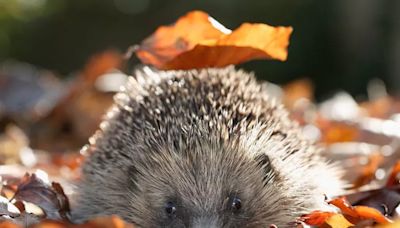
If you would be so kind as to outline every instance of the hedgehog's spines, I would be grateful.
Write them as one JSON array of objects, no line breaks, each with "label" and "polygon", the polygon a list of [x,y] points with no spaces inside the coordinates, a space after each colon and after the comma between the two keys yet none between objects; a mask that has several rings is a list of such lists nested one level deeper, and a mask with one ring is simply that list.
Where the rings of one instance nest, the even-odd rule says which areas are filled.
[{"label": "hedgehog's spines", "polygon": [[[222,227],[242,227],[246,225],[257,224],[252,227],[265,227],[272,223],[285,228],[285,223],[308,210],[321,208],[323,204],[323,195],[338,190],[340,184],[332,168],[326,164],[320,156],[317,148],[303,138],[297,124],[291,121],[283,107],[267,94],[266,87],[257,83],[254,76],[231,66],[226,68],[222,68],[182,71],[159,71],[149,67],[144,67],[135,71],[134,76],[129,79],[125,89],[115,96],[115,104],[110,110],[101,126],[101,131],[91,143],[94,149],[84,166],[80,191],[79,208],[75,214],[85,217],[103,214],[117,214],[141,227],[157,227],[165,225],[167,221],[162,219],[162,207],[166,201],[175,200],[189,213],[178,219],[173,227],[191,227],[191,217],[201,215],[205,217],[213,211]],[[225,205],[233,193],[243,198],[243,217],[228,217]],[[330,179],[333,186],[321,186],[318,181]]]}]

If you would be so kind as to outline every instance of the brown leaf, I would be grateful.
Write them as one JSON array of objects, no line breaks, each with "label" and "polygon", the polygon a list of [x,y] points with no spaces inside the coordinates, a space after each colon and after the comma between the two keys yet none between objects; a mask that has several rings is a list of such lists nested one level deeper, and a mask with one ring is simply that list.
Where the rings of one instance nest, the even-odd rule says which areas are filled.
[{"label": "brown leaf", "polygon": [[32,203],[42,208],[46,215],[46,218],[51,219],[68,219],[69,208],[69,204],[68,199],[64,193],[61,187],[58,183],[53,182],[51,186],[47,184],[40,179],[34,174],[30,175],[26,174],[19,185],[17,190],[13,198],[15,199]]},{"label": "brown leaf", "polygon": [[[375,209],[379,210],[382,214],[386,214],[391,216],[394,215],[396,207],[399,206],[400,202],[400,186],[395,186],[397,187],[386,187],[376,190],[369,191],[363,193],[367,193],[365,196],[360,198],[356,201],[352,202],[352,205],[362,205],[375,208]],[[347,196],[348,199],[352,196]],[[359,193],[354,193],[357,194],[361,194]]]},{"label": "brown leaf", "polygon": [[141,61],[146,64],[150,64],[160,69],[187,69],[211,67],[222,67],[232,64],[236,64],[255,59],[275,59],[283,61],[287,59],[287,47],[289,43],[289,37],[292,31],[292,27],[274,27],[264,24],[253,24],[245,23],[235,30],[231,31],[225,28],[213,19],[207,14],[201,11],[193,11],[178,19],[176,23],[170,26],[161,26],[149,37],[144,40],[137,48],[136,54]]}]

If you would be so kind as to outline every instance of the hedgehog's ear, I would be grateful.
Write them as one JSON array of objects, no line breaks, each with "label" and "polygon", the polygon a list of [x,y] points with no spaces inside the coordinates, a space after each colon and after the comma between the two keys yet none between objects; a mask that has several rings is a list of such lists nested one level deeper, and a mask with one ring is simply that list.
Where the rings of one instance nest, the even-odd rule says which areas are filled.
[{"label": "hedgehog's ear", "polygon": [[263,176],[263,181],[265,185],[267,184],[272,177],[275,172],[270,159],[265,153],[261,153],[261,154],[256,155],[255,159],[258,167],[261,169],[262,169],[264,175]]}]

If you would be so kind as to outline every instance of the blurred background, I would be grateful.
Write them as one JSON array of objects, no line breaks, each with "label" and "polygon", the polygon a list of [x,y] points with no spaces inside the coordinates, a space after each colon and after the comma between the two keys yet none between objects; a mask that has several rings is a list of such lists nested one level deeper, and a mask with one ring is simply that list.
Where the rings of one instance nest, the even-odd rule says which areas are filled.
[{"label": "blurred background", "polygon": [[[64,151],[81,147],[97,128],[102,115],[112,102],[112,96],[126,76],[116,72],[103,76],[111,69],[125,70],[125,74],[139,61],[133,57],[126,68],[122,55],[131,45],[138,44],[159,26],[172,23],[179,17],[192,10],[199,9],[207,12],[228,28],[234,29],[244,22],[259,22],[277,26],[290,26],[294,28],[289,48],[289,56],[287,62],[271,61],[253,61],[239,66],[256,73],[259,78],[281,85],[300,79],[307,79],[285,88],[285,97],[305,97],[312,102],[326,101],[340,90],[349,93],[336,102],[353,105],[357,102],[369,101],[386,96],[386,90],[394,97],[400,93],[400,0],[325,0],[304,0],[300,1],[286,0],[275,1],[269,0],[206,0],[198,1],[174,0],[0,0],[0,133],[5,132],[12,122],[25,132],[29,140],[21,140],[35,148]],[[386,113],[393,113],[391,101],[385,100],[373,109],[383,112],[376,116],[387,117]],[[340,110],[354,110],[342,105]]]},{"label": "blurred background", "polygon": [[63,78],[82,68],[89,56],[109,48],[124,52],[130,45],[137,44],[161,25],[172,23],[180,16],[193,9],[199,9],[207,12],[227,27],[233,29],[245,22],[261,22],[273,25],[289,25],[295,27],[289,50],[289,58],[287,62],[257,61],[245,64],[245,68],[256,72],[259,77],[280,84],[299,78],[310,78],[314,84],[317,98],[322,100],[338,90],[346,90],[359,99],[364,98],[369,80],[377,78],[383,80],[393,94],[400,92],[400,2],[396,0],[329,0],[325,1],[311,0],[293,1],[251,0],[247,1],[233,0],[208,0],[196,1],[174,0],[0,0],[0,62],[11,60],[21,61],[55,72]]}]

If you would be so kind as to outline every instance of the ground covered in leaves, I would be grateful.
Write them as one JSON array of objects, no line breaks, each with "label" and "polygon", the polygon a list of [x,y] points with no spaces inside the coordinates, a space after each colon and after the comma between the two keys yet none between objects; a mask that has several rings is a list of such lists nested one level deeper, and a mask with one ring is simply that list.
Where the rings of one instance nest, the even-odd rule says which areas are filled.
[{"label": "ground covered in leaves", "polygon": [[[103,114],[112,103],[112,97],[129,76],[123,72],[133,51],[145,63],[163,69],[187,69],[209,67],[219,67],[259,58],[285,60],[287,56],[286,50],[292,29],[288,27],[273,27],[262,24],[245,24],[232,32],[202,12],[194,11],[181,18],[174,25],[161,27],[141,44],[133,47],[125,56],[111,50],[95,55],[89,60],[86,66],[69,81],[63,81],[50,72],[23,63],[13,62],[2,63],[0,74],[0,228],[11,227],[79,227],[83,228],[112,227],[133,227],[117,217],[95,218],[82,225],[72,224],[70,220],[70,201],[74,191],[73,183],[79,180],[79,168],[85,158],[78,151],[96,130]],[[328,197],[326,202],[336,208],[336,212],[314,211],[290,223],[297,227],[400,227],[400,100],[388,95],[381,81],[370,82],[368,98],[357,102],[347,93],[341,92],[321,103],[315,103],[313,93],[313,85],[305,79],[281,86],[271,84],[271,94],[288,108],[293,119],[297,120],[302,128],[305,137],[325,147],[324,155],[344,168],[344,178],[349,184],[345,195]],[[199,29],[193,34],[186,34],[187,28],[194,25]],[[226,56],[223,63],[215,56]],[[190,58],[194,61],[182,61]]]}]

